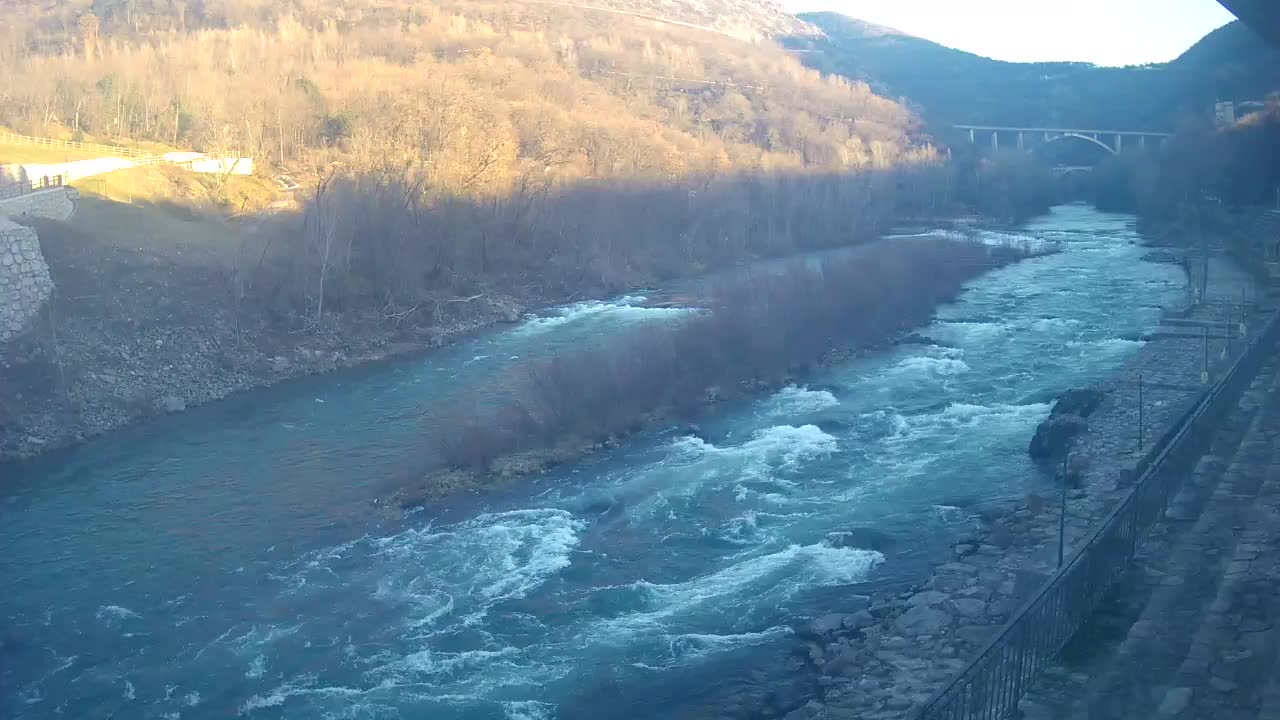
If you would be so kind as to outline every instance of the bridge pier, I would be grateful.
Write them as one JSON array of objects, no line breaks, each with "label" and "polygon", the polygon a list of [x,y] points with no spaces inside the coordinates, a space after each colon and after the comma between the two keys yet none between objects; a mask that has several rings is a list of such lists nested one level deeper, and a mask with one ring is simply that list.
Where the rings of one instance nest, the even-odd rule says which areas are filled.
[{"label": "bridge pier", "polygon": [[1017,147],[1020,152],[1024,149],[1024,134],[1020,130],[1017,134]]},{"label": "bridge pier", "polygon": [[993,149],[998,150],[999,148],[998,131],[992,131],[992,145]]},{"label": "bridge pier", "polygon": [[1116,134],[1115,139],[1115,148],[1117,153],[1121,152],[1123,148],[1123,136],[1119,134]]}]

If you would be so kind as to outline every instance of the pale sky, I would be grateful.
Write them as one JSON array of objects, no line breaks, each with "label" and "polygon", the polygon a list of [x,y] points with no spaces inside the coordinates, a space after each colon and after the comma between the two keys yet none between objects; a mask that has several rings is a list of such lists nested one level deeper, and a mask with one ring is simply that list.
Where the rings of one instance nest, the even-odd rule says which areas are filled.
[{"label": "pale sky", "polygon": [[1231,14],[1214,0],[781,0],[790,12],[833,11],[869,22],[887,26],[946,45],[993,58],[1012,61],[1083,61],[1103,65],[1122,65],[1169,61],[1176,57],[1209,32],[1235,19]]}]

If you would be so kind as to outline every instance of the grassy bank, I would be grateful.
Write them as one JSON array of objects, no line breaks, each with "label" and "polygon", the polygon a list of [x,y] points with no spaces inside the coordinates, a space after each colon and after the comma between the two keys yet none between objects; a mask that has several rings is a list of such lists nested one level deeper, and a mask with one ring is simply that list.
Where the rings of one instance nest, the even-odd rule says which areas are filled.
[{"label": "grassy bank", "polygon": [[967,281],[986,271],[1030,256],[1031,248],[999,247],[934,238],[914,238],[873,243],[817,266],[798,261],[779,271],[759,270],[711,287],[700,304],[707,308],[679,322],[644,325],[603,347],[585,347],[517,366],[492,382],[504,402],[483,408],[463,398],[442,410],[440,428],[425,440],[438,463],[421,486],[406,496],[411,504],[431,495],[531,472],[580,455],[584,450],[660,422],[695,419],[719,401],[801,378],[835,351],[877,345],[927,321],[938,304],[955,298]]}]

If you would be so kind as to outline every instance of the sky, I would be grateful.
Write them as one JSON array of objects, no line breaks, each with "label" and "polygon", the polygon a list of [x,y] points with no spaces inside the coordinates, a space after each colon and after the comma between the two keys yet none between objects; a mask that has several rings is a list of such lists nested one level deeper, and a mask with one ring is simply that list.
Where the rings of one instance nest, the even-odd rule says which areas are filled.
[{"label": "sky", "polygon": [[781,0],[790,12],[834,11],[869,22],[884,25],[952,47],[1007,61],[1083,61],[1103,65],[1125,65],[1167,61],[1176,57],[1209,32],[1235,19],[1215,0]]}]

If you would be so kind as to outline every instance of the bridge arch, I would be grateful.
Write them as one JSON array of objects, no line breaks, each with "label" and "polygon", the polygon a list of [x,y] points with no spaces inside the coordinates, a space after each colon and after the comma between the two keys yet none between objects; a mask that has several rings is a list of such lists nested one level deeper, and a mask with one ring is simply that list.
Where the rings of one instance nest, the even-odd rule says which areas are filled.
[{"label": "bridge arch", "polygon": [[1080,139],[1098,146],[1102,148],[1112,155],[1118,154],[1118,150],[1099,140],[1093,137],[1079,133],[1071,132],[1066,132],[1055,136],[1037,145],[1033,146],[1029,152],[1034,153],[1037,149],[1068,138]]}]

